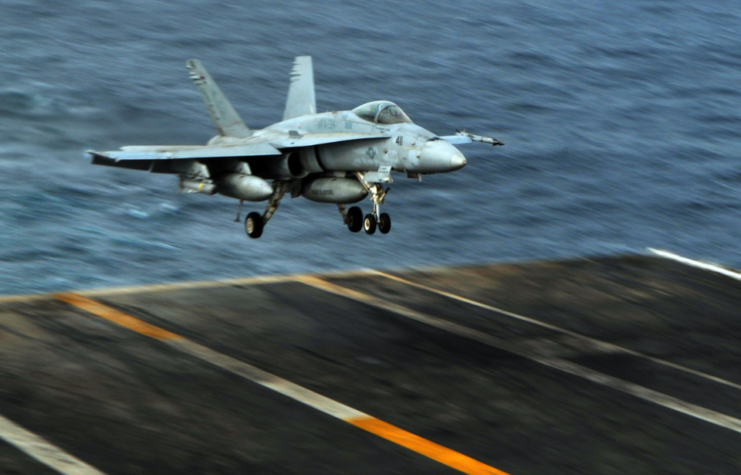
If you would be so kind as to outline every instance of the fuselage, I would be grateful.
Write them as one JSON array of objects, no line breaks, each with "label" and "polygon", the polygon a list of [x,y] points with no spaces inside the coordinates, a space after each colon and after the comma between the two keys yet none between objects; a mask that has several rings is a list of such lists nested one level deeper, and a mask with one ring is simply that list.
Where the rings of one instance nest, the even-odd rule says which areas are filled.
[{"label": "fuselage", "polygon": [[[299,138],[307,134],[322,134],[328,137],[335,136],[339,139],[346,134],[382,134],[389,138],[342,141],[314,146],[311,151],[303,150],[308,147],[297,147],[296,151],[301,153],[304,162],[316,160],[318,168],[309,166],[306,173],[333,172],[362,172],[373,171],[388,165],[393,171],[422,174],[443,173],[461,169],[466,163],[464,156],[452,145],[441,139],[431,132],[411,122],[392,124],[377,124],[361,118],[351,111],[340,111],[307,115],[276,123],[262,130],[256,130],[250,138],[238,138],[218,136],[209,141],[209,145],[222,144],[233,144],[261,139],[270,142],[272,138],[289,136]],[[297,178],[288,165],[281,167],[273,167],[272,178]]]},{"label": "fuselage", "polygon": [[[200,92],[218,134],[204,146],[184,145],[145,145],[123,146],[120,150],[103,152],[89,150],[93,164],[159,173],[179,174],[180,192],[218,194],[241,200],[252,202],[268,201],[264,213],[250,212],[245,220],[245,231],[252,238],[258,238],[287,192],[293,198],[300,196],[316,202],[336,204],[348,229],[354,233],[364,229],[367,234],[373,234],[377,227],[383,235],[391,229],[390,216],[379,211],[389,190],[385,185],[392,182],[391,171],[406,173],[408,178],[418,178],[422,175],[456,171],[466,165],[465,157],[453,145],[476,141],[498,145],[504,145],[495,139],[459,132],[454,136],[441,137],[413,123],[399,106],[387,100],[371,101],[347,111],[317,113],[311,56],[300,56],[295,59],[282,121],[260,130],[249,129],[228,101],[200,61],[193,59],[185,61],[189,76]],[[370,197],[372,212],[364,216],[358,206],[344,207]]]}]

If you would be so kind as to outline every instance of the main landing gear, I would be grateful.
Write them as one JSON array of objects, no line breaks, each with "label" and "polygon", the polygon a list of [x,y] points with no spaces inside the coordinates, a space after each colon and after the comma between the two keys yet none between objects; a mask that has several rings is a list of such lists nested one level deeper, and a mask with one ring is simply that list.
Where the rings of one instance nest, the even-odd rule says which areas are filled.
[{"label": "main landing gear", "polygon": [[[245,219],[244,224],[246,234],[251,238],[256,239],[262,236],[264,227],[271,218],[277,209],[285,193],[289,190],[290,182],[275,181],[273,184],[273,192],[269,199],[267,207],[263,215],[257,212],[250,212]],[[237,221],[239,221],[240,212],[237,213]],[[240,206],[239,210],[241,211],[242,201],[240,199]]]},{"label": "main landing gear", "polygon": [[247,216],[245,220],[245,230],[248,236],[254,239],[259,238],[262,234],[264,227],[263,217],[259,213],[255,212],[250,212]]},{"label": "main landing gear", "polygon": [[[364,216],[360,208],[356,206],[346,209],[344,204],[339,204],[338,207],[344,222],[350,231],[356,233],[363,229],[369,235],[374,234],[377,228],[383,234],[387,234],[391,228],[391,217],[386,213],[380,213],[380,205],[384,203],[386,195],[391,189],[385,188],[379,183],[368,184],[362,180],[363,175],[358,173],[358,177],[365,188],[371,195],[373,206],[372,212]],[[245,233],[251,238],[256,239],[261,237],[265,226],[277,209],[285,193],[291,190],[291,181],[277,181],[273,181],[273,192],[269,198],[267,207],[264,213],[250,212],[244,220]],[[240,200],[236,221],[240,221],[242,204],[244,200]]]},{"label": "main landing gear", "polygon": [[356,233],[362,229],[363,225],[363,217],[362,212],[360,208],[355,206],[351,207],[349,210],[345,211],[345,205],[339,203],[338,208],[343,218],[343,222],[347,225],[350,231]]},{"label": "main landing gear", "polygon": [[340,204],[338,207],[344,222],[348,227],[351,232],[359,232],[362,228],[366,233],[370,235],[374,234],[377,228],[383,234],[387,234],[391,228],[391,217],[386,213],[379,213],[380,209],[380,204],[384,202],[386,195],[390,189],[384,189],[381,184],[376,184],[368,185],[361,181],[371,195],[371,200],[373,203],[373,208],[372,212],[363,216],[361,209],[355,205],[346,211],[344,205]]}]

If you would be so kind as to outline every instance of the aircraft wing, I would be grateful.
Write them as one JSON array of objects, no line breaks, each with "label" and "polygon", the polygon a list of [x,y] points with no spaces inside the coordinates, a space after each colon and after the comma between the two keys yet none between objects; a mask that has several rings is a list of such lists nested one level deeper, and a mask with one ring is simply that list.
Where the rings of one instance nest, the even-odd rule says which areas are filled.
[{"label": "aircraft wing", "polygon": [[347,141],[365,140],[374,139],[384,139],[392,137],[388,134],[370,134],[330,133],[314,133],[302,135],[291,135],[270,141],[270,145],[280,149],[284,148],[305,147],[328,144]]},{"label": "aircraft wing", "polygon": [[100,157],[104,159],[117,161],[126,160],[178,160],[189,159],[193,160],[260,156],[281,155],[279,150],[267,143],[256,143],[254,144],[246,144],[211,146],[127,146],[118,151],[112,151],[100,152],[92,150],[86,152],[94,157]]},{"label": "aircraft wing", "polygon": [[100,151],[90,150],[86,152],[92,156],[94,164],[109,165],[116,166],[115,163],[126,162],[137,162],[142,164],[154,161],[169,160],[210,160],[230,158],[282,156],[281,149],[313,146],[348,141],[390,138],[389,134],[317,133],[315,134],[270,136],[257,138],[250,142],[230,145],[180,146],[126,146],[117,151]]}]

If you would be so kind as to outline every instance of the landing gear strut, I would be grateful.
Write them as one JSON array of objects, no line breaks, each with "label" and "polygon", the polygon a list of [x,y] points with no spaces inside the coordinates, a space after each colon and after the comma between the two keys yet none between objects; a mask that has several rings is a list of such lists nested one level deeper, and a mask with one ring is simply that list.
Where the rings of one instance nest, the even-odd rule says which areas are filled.
[{"label": "landing gear strut", "polygon": [[240,222],[240,218],[242,207],[244,200],[240,199],[240,201],[238,211],[236,217],[235,222]]},{"label": "landing gear strut", "polygon": [[[276,180],[273,184],[273,192],[268,201],[268,204],[263,216],[256,212],[250,212],[245,219],[244,225],[246,233],[250,238],[256,239],[262,236],[264,227],[278,208],[281,201],[286,192],[290,189],[290,182]],[[240,200],[240,209],[241,211],[242,200]],[[239,212],[237,216],[239,217]]]}]

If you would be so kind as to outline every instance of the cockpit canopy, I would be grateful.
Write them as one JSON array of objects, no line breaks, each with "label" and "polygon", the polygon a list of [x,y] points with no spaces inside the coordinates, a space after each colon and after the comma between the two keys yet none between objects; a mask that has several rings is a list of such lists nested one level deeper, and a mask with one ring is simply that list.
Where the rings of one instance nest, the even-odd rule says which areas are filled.
[{"label": "cockpit canopy", "polygon": [[368,121],[388,125],[402,123],[410,123],[412,122],[399,106],[389,101],[373,101],[354,108],[352,112],[361,118]]}]

